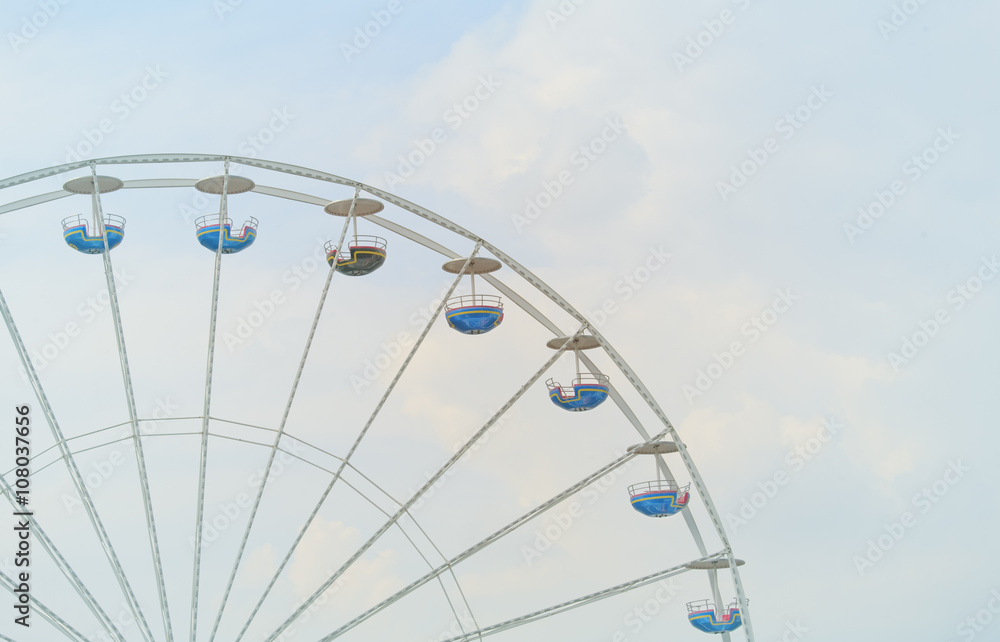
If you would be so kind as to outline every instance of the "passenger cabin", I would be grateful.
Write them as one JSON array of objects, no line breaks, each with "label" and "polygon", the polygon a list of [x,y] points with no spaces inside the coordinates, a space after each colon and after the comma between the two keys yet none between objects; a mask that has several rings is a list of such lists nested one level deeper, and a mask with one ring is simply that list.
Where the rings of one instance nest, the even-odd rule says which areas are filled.
[{"label": "passenger cabin", "polygon": [[220,236],[222,245],[221,253],[226,254],[232,254],[240,252],[250,247],[256,239],[259,221],[252,217],[244,225],[239,235],[234,236],[232,232],[233,228],[232,220],[228,218],[223,220],[220,233],[219,216],[215,214],[202,217],[196,221],[197,237],[200,244],[214,253],[219,250]]},{"label": "passenger cabin", "polygon": [[442,269],[446,272],[459,275],[459,280],[466,275],[470,276],[471,295],[453,297],[446,302],[445,317],[450,328],[467,335],[480,335],[485,334],[500,326],[504,318],[504,308],[502,298],[496,295],[484,295],[476,293],[476,275],[482,276],[500,270],[503,264],[494,259],[473,256],[466,259],[456,259],[443,264]]},{"label": "passenger cabin", "polygon": [[347,252],[342,252],[342,256],[338,261],[336,244],[331,241],[326,244],[327,262],[339,272],[348,276],[362,276],[370,274],[384,265],[387,254],[387,241],[381,237],[360,235],[349,242]]},{"label": "passenger cabin", "polygon": [[742,626],[742,620],[737,599],[733,601],[729,606],[721,610],[715,604],[708,600],[704,600],[687,604],[689,622],[698,630],[707,633],[720,634],[734,631]]},{"label": "passenger cabin", "polygon": [[609,377],[605,375],[581,374],[574,379],[571,387],[563,387],[553,379],[549,379],[546,383],[549,390],[549,396],[555,405],[566,410],[578,412],[592,410],[606,401],[609,395]]},{"label": "passenger cabin", "polygon": [[446,303],[445,317],[450,327],[464,334],[471,335],[476,335],[488,333],[500,325],[504,317],[502,301],[499,296],[483,295],[454,297]]},{"label": "passenger cabin", "polygon": [[652,517],[666,517],[675,515],[688,506],[690,498],[690,484],[680,488],[673,480],[657,480],[633,485],[628,488],[632,506],[635,510],[644,515]]},{"label": "passenger cabin", "polygon": [[[103,254],[105,250],[105,238],[95,229],[92,236],[87,220],[81,215],[77,215],[66,218],[62,222],[65,242],[72,248],[82,253],[89,254]],[[107,249],[115,249],[124,239],[125,219],[119,216],[107,214],[104,219],[104,228],[107,239]]]}]

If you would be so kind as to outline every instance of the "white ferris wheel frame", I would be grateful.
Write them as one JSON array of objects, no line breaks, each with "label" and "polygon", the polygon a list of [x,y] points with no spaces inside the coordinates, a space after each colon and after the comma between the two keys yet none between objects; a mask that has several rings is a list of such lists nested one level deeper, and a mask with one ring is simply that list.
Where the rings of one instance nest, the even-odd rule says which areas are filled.
[{"label": "white ferris wheel frame", "polygon": [[[458,642],[486,637],[687,572],[695,565],[706,570],[718,609],[722,607],[717,570],[730,569],[747,641],[754,642],[748,603],[730,540],[710,494],[683,440],[647,387],[616,350],[579,311],[524,266],[486,240],[438,214],[384,190],[325,172],[272,161],[226,155],[160,154],[113,157],[75,162],[0,180],[0,190],[82,169],[91,170],[95,225],[106,242],[103,256],[130,421],[67,439],[61,431],[0,288],[0,310],[40,406],[52,430],[59,458],[67,467],[142,636],[148,642],[155,640],[75,463],[74,454],[120,441],[134,442],[166,641],[174,641],[142,448],[141,420],[136,410],[107,237],[104,233],[98,166],[191,163],[222,163],[225,167],[221,194],[220,223],[225,220],[231,163],[353,188],[354,198],[337,246],[339,256],[359,194],[364,192],[475,243],[473,253],[467,257],[400,224],[372,214],[365,219],[452,260],[466,259],[466,266],[481,248],[486,250],[581,324],[570,336],[514,290],[489,273],[479,275],[557,337],[577,337],[585,331],[591,334],[663,425],[663,430],[652,436],[614,386],[609,395],[647,445],[670,436],[724,548],[710,554],[691,511],[681,511],[702,558],[630,582],[483,628],[475,620],[453,567],[638,455],[634,450],[612,462],[449,561],[407,510],[459,459],[568,348],[568,340],[498,412],[406,503],[396,500],[357,469],[349,461],[464,274],[463,269],[407,357],[347,456],[338,457],[283,431],[335,269],[331,267],[279,428],[238,425],[277,434],[273,444],[237,439],[270,449],[270,455],[209,641],[214,642],[274,459],[279,451],[333,474],[333,479],[244,626],[238,640],[242,638],[326,497],[347,467],[365,479],[401,508],[335,574],[265,640],[272,642],[384,534],[406,515],[442,558],[444,564],[434,567],[404,530],[404,534],[431,569],[428,574],[321,639],[330,642],[428,582],[439,582],[463,633],[446,642]],[[235,439],[209,431],[209,421],[228,423],[210,413],[215,334],[222,246],[221,240],[216,256],[206,380],[204,413],[198,418],[203,424],[200,433],[176,433],[156,436],[202,435],[202,442],[189,641],[196,641],[207,445],[210,438]],[[29,518],[38,541],[112,639],[124,642],[124,637],[35,519]],[[335,472],[280,447],[282,435],[341,462]],[[132,426],[132,436],[71,452],[71,441],[125,425]],[[155,178],[123,181],[122,189],[192,188],[199,179]],[[286,189],[256,185],[254,193],[324,207],[330,199]],[[73,196],[73,192],[59,190],[0,205],[0,215]],[[466,632],[440,576],[450,573],[477,629]],[[37,612],[69,640],[87,639],[47,606],[33,599]],[[668,479],[674,478],[662,453],[654,453],[658,469]],[[14,494],[4,475],[0,475],[0,490],[13,504]],[[13,593],[15,585],[13,579],[0,572],[0,584]],[[576,352],[593,374],[601,372],[587,355]],[[379,508],[356,487],[350,488]]]}]

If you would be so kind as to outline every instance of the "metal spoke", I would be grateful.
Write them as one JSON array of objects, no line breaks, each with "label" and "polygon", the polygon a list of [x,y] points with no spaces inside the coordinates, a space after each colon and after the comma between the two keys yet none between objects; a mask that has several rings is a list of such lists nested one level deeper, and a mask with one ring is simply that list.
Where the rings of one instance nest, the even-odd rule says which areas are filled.
[{"label": "metal spoke", "polygon": [[270,580],[264,592],[254,607],[235,642],[239,642],[243,637],[279,578],[280,574],[289,562],[308,529],[318,514],[354,454],[357,450],[419,349],[446,306],[448,300],[457,288],[469,265],[479,251],[480,245],[478,242],[461,270],[414,344],[370,416],[342,461],[337,471],[324,491]]},{"label": "metal spoke", "polygon": [[401,517],[406,514],[410,507],[448,471],[516,402],[562,355],[573,340],[585,331],[588,326],[584,323],[574,335],[567,340],[539,370],[535,372],[532,376],[497,413],[454,454],[399,510],[391,519],[387,522],[357,551],[315,592],[264,641],[272,642],[317,599],[331,586]]},{"label": "metal spoke", "polygon": [[115,330],[128,410],[131,424],[149,542],[153,559],[154,571],[165,635],[168,642],[173,642],[173,638],[159,545],[146,466],[139,425],[138,413],[136,407],[132,378],[129,365],[116,285],[111,258],[111,250],[105,228],[96,164],[92,164],[93,203],[99,229],[104,245],[103,259],[110,304],[110,308]]},{"label": "metal spoke", "polygon": [[[32,607],[46,620],[54,627],[63,633],[68,639],[80,642],[87,642],[87,639],[70,625],[48,608],[43,603],[32,597],[31,599]],[[0,584],[12,594],[16,596],[15,589],[17,585],[14,581],[5,574],[0,571]]]},{"label": "metal spoke", "polygon": [[[348,462],[347,466],[360,477],[392,502],[398,506],[403,506],[401,502],[390,494],[381,486],[358,469],[352,464]],[[448,561],[438,546],[412,514],[406,514],[441,559],[447,565]],[[478,627],[475,616],[462,587],[456,575],[449,565],[449,572],[455,582],[457,589],[474,624]],[[338,461],[343,461],[343,459],[305,440],[286,432],[285,436]],[[279,451],[331,475],[335,475],[333,471],[292,452],[280,448]],[[380,512],[388,517],[391,515],[355,486],[348,482],[344,481],[347,486]],[[263,431],[276,432],[277,430],[256,425],[213,417],[213,421],[231,424]],[[212,437],[235,440],[264,447],[269,445],[211,433]],[[424,557],[406,531],[397,522],[397,526],[412,544],[422,558]],[[441,580],[439,580],[446,598],[451,605],[451,599]],[[464,632],[464,628],[459,621],[460,626]]]},{"label": "metal spoke", "polygon": [[[45,532],[32,515],[28,515],[27,520],[30,525],[32,535],[38,539],[43,548],[104,628],[107,633],[120,642],[124,642],[124,638],[111,619],[99,604]],[[0,488],[13,507],[17,508],[14,492],[5,479],[0,478]]]},{"label": "metal spoke", "polygon": [[59,446],[60,452],[94,529],[128,604],[130,610],[138,623],[143,637],[149,642],[153,642],[153,637],[133,591],[124,572],[114,548],[74,459],[68,448],[64,436],[42,387],[36,371],[15,323],[5,298],[0,290],[0,312],[11,336],[17,352],[54,437]]},{"label": "metal spoke", "polygon": [[[424,585],[450,568],[466,560],[577,493],[636,457],[636,453],[628,453],[616,459],[495,532],[431,572],[407,586],[324,638],[320,642],[328,642],[349,631]],[[649,444],[660,438],[662,434],[648,441]]]},{"label": "metal spoke", "polygon": [[505,621],[477,631],[449,639],[443,642],[463,642],[476,635],[483,637],[501,632],[531,623],[631,591],[663,580],[687,572],[689,564],[708,560],[711,557],[706,557],[653,574],[569,601],[554,606]]},{"label": "metal spoke", "polygon": [[224,223],[227,213],[227,199],[230,171],[230,158],[225,158],[224,173],[218,225],[218,244],[215,259],[209,330],[204,401],[197,504],[195,520],[194,551],[190,626],[189,633],[189,642],[195,642],[197,634],[197,623],[201,558],[208,445],[208,434],[216,337],[222,251],[224,239]]},{"label": "metal spoke", "polygon": [[209,640],[213,642],[216,635],[234,583],[261,501],[273,463],[297,390],[327,298],[333,277],[336,272],[336,262],[342,255],[341,251],[351,222],[354,216],[360,190],[360,186],[356,190],[338,242],[334,261],[330,268],[304,349],[292,385],[267,463],[261,476],[261,480],[237,554]]}]

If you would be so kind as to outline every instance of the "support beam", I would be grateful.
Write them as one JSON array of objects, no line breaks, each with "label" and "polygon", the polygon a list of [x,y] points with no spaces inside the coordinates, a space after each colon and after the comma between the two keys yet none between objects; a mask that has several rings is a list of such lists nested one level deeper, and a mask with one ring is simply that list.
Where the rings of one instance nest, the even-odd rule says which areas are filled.
[{"label": "support beam", "polygon": [[484,637],[536,622],[577,608],[622,594],[684,573],[688,571],[686,564],[678,566],[597,592],[541,610],[502,622],[483,629],[445,640],[444,642],[465,642],[475,636]]},{"label": "support beam", "polygon": [[196,642],[203,530],[205,491],[207,468],[209,420],[210,414],[216,338],[222,250],[224,238],[224,223],[227,216],[227,199],[230,171],[230,159],[226,157],[224,165],[224,174],[222,191],[220,202],[218,245],[215,258],[209,330],[203,413],[197,500],[196,507],[194,541],[194,555],[192,579],[191,614],[189,637],[190,642]]},{"label": "support beam", "polygon": [[[109,636],[117,642],[124,642],[124,638],[111,619],[87,588],[71,566],[32,515],[26,519],[30,525],[32,535],[37,538],[42,547],[70,583],[75,591],[81,598]],[[6,480],[0,477],[0,489],[13,507],[18,511],[14,491],[9,485]]]},{"label": "support beam", "polygon": [[163,627],[167,642],[173,642],[173,637],[162,564],[150,489],[135,400],[132,377],[130,370],[109,242],[105,229],[104,216],[96,165],[92,163],[93,206],[99,234],[102,236],[104,245],[103,259],[105,275],[109,296],[111,314],[115,332],[127,406],[132,432],[148,537],[152,558]]},{"label": "support beam", "polygon": [[[31,601],[33,609],[68,639],[77,642],[88,642],[84,636],[51,610],[43,603],[33,597]],[[16,597],[15,589],[16,585],[12,579],[0,571],[0,584],[14,596]]]},{"label": "support beam", "polygon": [[400,367],[346,455],[326,488],[279,565],[234,642],[240,642],[272,589],[311,525],[365,437],[419,349],[446,306],[448,301],[461,281],[469,265],[480,249],[478,242],[455,280],[431,317]]},{"label": "support beam", "polygon": [[[236,578],[273,464],[295,397],[312,345],[336,269],[336,259],[330,267],[327,277],[296,373],[292,384],[267,463],[261,476],[261,481],[252,506],[246,527],[244,531],[234,564],[229,577],[220,607],[215,620],[209,642],[214,642],[224,612]],[[337,245],[335,257],[342,257],[341,251],[351,222],[353,218],[361,188],[357,188],[346,219]],[[244,632],[249,625],[249,620],[244,627]]]},{"label": "support beam", "polygon": [[153,637],[133,591],[78,467],[69,449],[65,438],[42,386],[40,380],[16,325],[3,293],[0,290],[0,314],[3,318],[13,341],[22,365],[48,423],[54,439],[59,446],[60,453],[94,530],[111,567],[131,613],[136,620],[142,635],[147,642],[153,642]]},{"label": "support beam", "polygon": [[540,377],[560,358],[572,341],[586,330],[587,325],[582,325],[579,330],[562,345],[539,370],[535,372],[532,376],[497,413],[454,454],[399,510],[391,519],[387,522],[356,552],[315,592],[264,641],[272,642],[300,616],[362,556],[401,517],[462,457],[466,454],[479,439],[490,430],[493,426]]},{"label": "support beam", "polygon": [[[466,560],[577,493],[593,483],[617,469],[638,455],[630,453],[618,458],[500,529],[441,566],[417,580],[349,622],[321,640],[321,642],[329,642],[344,634],[405,597],[440,575],[446,570]],[[659,435],[648,443],[659,439],[663,435]]]}]

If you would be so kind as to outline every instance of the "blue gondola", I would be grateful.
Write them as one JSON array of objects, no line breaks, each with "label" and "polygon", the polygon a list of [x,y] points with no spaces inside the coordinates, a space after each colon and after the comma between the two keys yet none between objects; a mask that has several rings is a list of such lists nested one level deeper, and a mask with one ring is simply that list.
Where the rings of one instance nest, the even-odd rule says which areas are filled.
[{"label": "blue gondola", "polygon": [[[232,219],[226,218],[223,222],[222,254],[232,254],[245,250],[253,244],[257,236],[259,221],[252,217],[244,225],[239,236],[232,236]],[[217,252],[219,248],[219,215],[203,216],[196,221],[197,235],[198,240],[201,245],[213,252]]]},{"label": "blue gondola", "polygon": [[568,411],[587,411],[595,408],[607,400],[610,391],[609,386],[609,377],[605,375],[580,374],[573,381],[572,388],[563,388],[551,378],[546,383],[549,390],[549,396],[555,405]]},{"label": "blue gondola", "polygon": [[447,322],[451,328],[468,335],[475,335],[484,334],[491,331],[500,325],[504,317],[503,310],[503,304],[500,297],[489,295],[458,296],[448,301],[445,314]]},{"label": "blue gondola", "polygon": [[376,236],[363,236],[356,236],[349,244],[349,253],[344,253],[342,260],[337,260],[337,246],[331,241],[326,244],[327,258],[328,263],[340,273],[350,276],[362,276],[370,274],[379,268],[385,263],[387,254],[386,252],[387,244],[386,240]]},{"label": "blue gondola", "polygon": [[742,620],[737,599],[733,601],[724,611],[720,612],[717,606],[708,600],[704,600],[687,604],[689,622],[697,629],[703,632],[717,634],[735,631],[742,626]]},{"label": "blue gondola", "polygon": [[659,480],[633,485],[628,488],[633,508],[642,514],[652,517],[665,517],[674,515],[686,508],[690,499],[690,484],[681,488],[672,480]]},{"label": "blue gondola", "polygon": [[[91,236],[89,232],[88,221],[81,215],[76,215],[67,218],[62,221],[64,232],[64,240],[72,248],[86,254],[103,254],[105,250],[105,244],[104,237],[99,234]],[[104,226],[107,237],[107,243],[108,249],[113,249],[121,243],[124,237],[125,219],[119,216],[107,214],[104,220]]]}]

